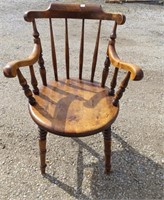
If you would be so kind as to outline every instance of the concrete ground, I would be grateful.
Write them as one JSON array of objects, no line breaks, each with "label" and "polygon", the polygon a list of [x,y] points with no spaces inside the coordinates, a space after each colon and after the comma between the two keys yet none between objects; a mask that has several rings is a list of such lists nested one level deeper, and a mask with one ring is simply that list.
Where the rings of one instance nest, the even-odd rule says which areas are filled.
[{"label": "concrete ground", "polygon": [[[31,119],[28,113],[27,101],[19,84],[17,78],[13,79],[8,79],[3,76],[2,68],[8,62],[12,60],[26,57],[31,51],[33,46],[31,25],[23,20],[23,15],[26,10],[35,9],[45,9],[51,1],[46,0],[42,1],[38,0],[29,1],[23,0],[0,0],[0,64],[1,68],[0,79],[0,173],[0,199],[5,200],[31,200],[40,199],[44,200],[57,199],[67,199],[71,200],[76,199],[88,200],[95,199],[99,200],[116,199],[163,199],[163,165],[164,161],[163,157],[164,103],[163,77],[164,73],[164,17],[163,6],[144,4],[108,4],[101,0],[95,0],[88,1],[101,4],[106,11],[123,12],[127,18],[125,25],[119,26],[118,31],[117,48],[121,58],[128,61],[136,64],[142,67],[145,76],[143,80],[139,82],[130,82],[128,87],[121,101],[120,112],[112,130],[113,135],[112,154],[112,172],[109,177],[103,174],[104,165],[103,140],[101,133],[91,137],[71,139],[48,134],[47,157],[47,173],[46,177],[42,177],[39,170],[39,159],[37,139],[37,127]],[[41,32],[44,37],[43,43],[46,47],[43,51],[44,58],[49,57],[48,48],[49,44],[45,45],[49,38],[49,33],[45,32],[47,26],[43,21]],[[108,32],[108,27],[104,26],[105,33],[102,38],[102,47],[100,51],[101,57],[104,61]],[[86,39],[88,39],[88,46],[90,46],[93,38],[89,31],[95,31],[94,24],[89,24],[89,30]],[[99,60],[96,78],[100,80],[103,65],[103,61]],[[78,25],[72,24],[73,39],[78,39],[77,34]],[[63,50],[59,43],[58,49],[59,61],[63,62]],[[56,26],[59,30],[59,34],[55,37],[60,38],[63,32],[59,21]],[[50,62],[45,60],[45,65],[47,66],[49,76],[51,76],[48,66]],[[74,65],[72,73],[74,76],[78,70]],[[87,51],[86,56],[86,64],[90,62]],[[64,1],[67,2],[88,2],[86,1]],[[24,74],[28,77],[28,72],[24,69]],[[89,74],[88,67],[85,74]],[[73,45],[73,52],[77,52],[76,51]],[[61,75],[64,69],[61,68]]]}]

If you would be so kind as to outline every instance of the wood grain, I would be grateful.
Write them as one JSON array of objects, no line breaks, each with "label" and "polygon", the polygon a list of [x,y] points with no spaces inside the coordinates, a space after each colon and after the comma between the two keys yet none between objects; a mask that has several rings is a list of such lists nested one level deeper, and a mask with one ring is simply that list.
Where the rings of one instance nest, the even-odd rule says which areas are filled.
[{"label": "wood grain", "polygon": [[50,34],[51,44],[51,48],[52,60],[54,72],[55,80],[58,81],[58,77],[57,66],[56,51],[54,39],[53,29],[52,25],[52,21],[50,17],[49,21],[50,29]]},{"label": "wood grain", "polygon": [[99,23],[97,35],[95,47],[93,55],[92,65],[91,78],[91,82],[93,82],[94,78],[95,71],[96,67],[98,54],[99,42],[100,37],[101,25],[101,21],[100,19]]},{"label": "wood grain", "polygon": [[100,84],[96,83],[92,83],[88,81],[76,79],[70,79],[68,80],[59,81],[57,82],[53,81],[48,83],[47,87],[40,88],[40,96],[36,95],[34,96],[37,102],[35,106],[29,106],[29,110],[31,115],[33,119],[39,126],[52,133],[65,136],[85,136],[97,133],[109,127],[113,123],[117,116],[119,108],[112,105],[113,97],[109,96],[108,93],[109,87],[102,88]]},{"label": "wood grain", "polygon": [[84,26],[85,22],[83,18],[82,23],[81,38],[80,44],[80,48],[79,61],[79,79],[82,79],[82,75],[83,65],[84,49]]},{"label": "wood grain", "polygon": [[[41,167],[41,173],[44,174],[46,166],[46,138],[47,132],[63,136],[72,137],[78,137],[87,136],[101,132],[103,132],[104,138],[105,166],[105,173],[109,174],[111,166],[111,126],[118,114],[119,110],[119,102],[128,84],[130,78],[133,80],[141,80],[143,76],[143,72],[138,66],[122,61],[117,54],[115,47],[116,33],[117,25],[125,24],[125,16],[119,13],[108,13],[104,12],[101,6],[94,4],[83,4],[51,3],[47,10],[39,11],[29,11],[24,16],[25,20],[32,23],[33,28],[34,46],[33,51],[29,57],[21,60],[16,60],[7,64],[4,68],[4,75],[8,77],[15,77],[17,74],[19,82],[23,89],[25,94],[29,101],[29,111],[32,118],[39,127],[39,140]],[[85,34],[84,27],[84,21],[88,19],[99,20],[96,42],[93,56],[91,77],[90,80],[82,80],[83,62],[85,44],[84,41]],[[71,68],[69,45],[69,31],[68,22],[69,18],[78,19],[82,19],[81,37],[79,55],[79,78],[75,79],[70,79],[69,74],[70,66]],[[65,21],[65,52],[66,74],[66,79],[58,80],[57,67],[57,63],[54,34],[53,33],[52,18],[63,18]],[[55,76],[55,80],[47,82],[46,69],[45,69],[41,42],[35,19],[44,18],[49,19],[52,62]],[[101,25],[101,20],[110,20],[114,21],[114,24],[109,43],[107,46],[106,60],[102,74],[102,82],[100,83],[94,82],[94,75],[96,68],[100,35]],[[29,65],[31,78],[31,83],[34,90],[32,92],[25,78],[19,68]],[[37,60],[40,67],[40,73],[43,85],[39,89],[33,66],[33,64],[37,62]],[[118,90],[115,95],[115,89],[117,85],[117,80],[119,69],[127,71],[126,77],[122,81]],[[115,67],[113,78],[111,78],[110,89],[105,86],[108,75],[110,63]]]},{"label": "wood grain", "polygon": [[126,19],[125,16],[119,13],[107,13],[103,11],[101,6],[96,4],[71,4],[63,3],[65,4],[59,3],[51,3],[47,10],[41,11],[30,11],[25,13],[24,18],[25,20],[29,22],[33,21],[33,19],[38,18],[65,18],[84,19],[82,18],[89,19],[95,19],[108,20],[112,20],[117,22],[117,24],[124,24]]},{"label": "wood grain", "polygon": [[69,78],[69,74],[70,64],[70,60],[69,57],[70,59],[69,48],[69,42],[68,27],[68,21],[69,20],[65,19],[65,56],[66,70],[66,76],[68,80]]},{"label": "wood grain", "polygon": [[10,77],[15,77],[17,74],[17,70],[18,68],[32,65],[38,61],[40,54],[40,44],[34,44],[34,47],[32,52],[30,56],[27,58],[21,60],[17,60],[9,62],[3,69],[4,75],[7,77],[12,78]]},{"label": "wood grain", "polygon": [[108,49],[108,53],[110,60],[112,64],[113,65],[118,68],[123,69],[127,71],[131,72],[131,74],[130,79],[133,80],[141,80],[143,77],[143,72],[141,68],[133,64],[131,64],[121,60],[117,54],[116,49],[115,51],[115,46],[112,45],[114,44],[109,44]]}]

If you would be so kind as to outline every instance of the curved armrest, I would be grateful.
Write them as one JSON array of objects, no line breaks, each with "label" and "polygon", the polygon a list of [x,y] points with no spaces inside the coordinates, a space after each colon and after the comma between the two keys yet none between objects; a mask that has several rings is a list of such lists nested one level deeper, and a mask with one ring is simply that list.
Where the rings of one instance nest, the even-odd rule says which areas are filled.
[{"label": "curved armrest", "polygon": [[130,79],[133,80],[140,80],[142,79],[144,75],[142,69],[139,67],[135,65],[128,63],[125,62],[120,60],[119,55],[118,57],[117,53],[115,49],[115,46],[111,44],[109,44],[108,48],[108,52],[107,52],[109,57],[112,64],[113,65],[118,68],[124,69],[125,70],[131,72]]},{"label": "curved armrest", "polygon": [[30,56],[29,57],[22,60],[17,60],[9,62],[3,69],[4,75],[7,77],[12,78],[10,77],[15,77],[17,74],[17,69],[20,67],[29,66],[34,64],[38,59],[41,51],[40,44],[35,43],[33,50]]}]

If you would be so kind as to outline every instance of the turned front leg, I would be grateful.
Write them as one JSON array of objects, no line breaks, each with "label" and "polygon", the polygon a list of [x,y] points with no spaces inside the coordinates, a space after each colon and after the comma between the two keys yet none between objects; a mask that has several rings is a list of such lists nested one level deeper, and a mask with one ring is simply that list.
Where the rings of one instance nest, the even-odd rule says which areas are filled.
[{"label": "turned front leg", "polygon": [[111,169],[111,127],[109,127],[109,128],[103,131],[104,142],[104,146],[105,160],[105,174],[109,174]]},{"label": "turned front leg", "polygon": [[46,163],[45,159],[46,161],[46,141],[47,131],[46,131],[43,129],[39,127],[39,141],[40,157],[40,169],[42,174],[45,174]]}]

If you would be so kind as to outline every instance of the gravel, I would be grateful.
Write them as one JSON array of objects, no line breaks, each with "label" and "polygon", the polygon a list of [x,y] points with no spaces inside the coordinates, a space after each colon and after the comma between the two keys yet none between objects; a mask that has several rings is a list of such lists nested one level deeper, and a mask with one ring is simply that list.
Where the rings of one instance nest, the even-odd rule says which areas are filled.
[{"label": "gravel", "polygon": [[[27,106],[27,101],[18,83],[17,79],[7,79],[0,73],[0,96],[1,100],[0,111],[0,199],[5,200],[31,200],[40,199],[44,200],[57,199],[105,200],[110,199],[163,199],[163,168],[164,160],[163,156],[164,104],[163,78],[164,72],[164,61],[163,57],[164,47],[164,28],[163,30],[164,17],[163,6],[158,5],[140,4],[131,3],[129,4],[105,4],[104,1],[92,0],[88,2],[94,2],[101,4],[105,10],[110,11],[121,12],[125,14],[127,18],[125,25],[119,27],[118,34],[117,45],[118,51],[121,57],[130,62],[137,64],[143,68],[145,76],[143,80],[139,82],[130,82],[126,92],[121,101],[121,106],[120,113],[112,129],[113,136],[112,153],[112,172],[109,177],[103,174],[104,166],[103,139],[101,133],[91,137],[81,138],[65,138],[49,134],[47,148],[47,173],[45,177],[41,176],[39,168],[39,161],[37,137],[37,128],[29,116]],[[18,59],[29,55],[33,46],[32,37],[32,30],[30,24],[23,21],[23,14],[26,10],[35,9],[43,9],[47,7],[51,1],[46,0],[42,1],[38,0],[29,1],[21,0],[0,0],[0,39],[0,63],[1,69],[8,62],[14,59]],[[102,58],[105,51],[105,46],[108,38],[104,35],[102,39],[102,49],[100,52]],[[49,37],[45,30],[47,25],[44,24],[45,29],[40,31],[45,38],[44,44]],[[63,62],[62,48],[59,44],[59,61]],[[89,30],[86,39],[89,39],[88,45],[94,40]],[[78,25],[72,24],[77,28],[72,29],[73,35],[76,40]],[[101,77],[102,63],[96,75],[97,80]],[[44,50],[42,55],[49,57],[48,50]],[[95,24],[89,24],[90,30],[94,30]],[[73,75],[77,73],[77,68],[73,67]],[[57,26],[62,34],[62,30],[58,21]],[[86,54],[86,62],[89,62],[88,51]],[[23,70],[26,76],[29,73],[25,70]],[[87,67],[86,76],[90,70]],[[71,1],[74,2],[86,2],[88,1]],[[49,62],[45,61],[47,67]],[[49,77],[51,75],[48,68]],[[72,62],[76,59],[75,55]],[[62,74],[63,68],[60,69]],[[55,37],[60,37],[60,34]]]}]

